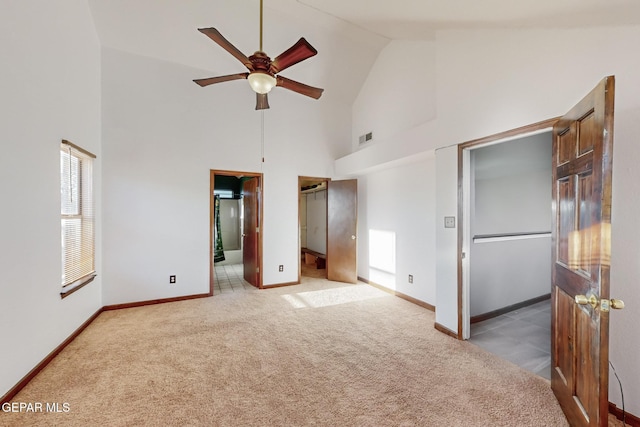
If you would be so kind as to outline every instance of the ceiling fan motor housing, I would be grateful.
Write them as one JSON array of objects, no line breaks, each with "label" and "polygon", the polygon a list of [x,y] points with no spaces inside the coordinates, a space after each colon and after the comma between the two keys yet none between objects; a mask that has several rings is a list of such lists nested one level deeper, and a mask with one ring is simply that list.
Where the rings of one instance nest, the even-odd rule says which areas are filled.
[{"label": "ceiling fan motor housing", "polygon": [[270,69],[271,67],[271,60],[263,51],[258,51],[249,57],[253,69],[247,77],[250,85],[255,92],[259,94],[265,94],[270,92],[272,88],[276,86],[277,81]]},{"label": "ceiling fan motor housing", "polygon": [[249,58],[253,67],[253,71],[261,72],[274,76],[270,69],[271,67],[271,59],[268,55],[261,51],[257,51],[253,54]]}]

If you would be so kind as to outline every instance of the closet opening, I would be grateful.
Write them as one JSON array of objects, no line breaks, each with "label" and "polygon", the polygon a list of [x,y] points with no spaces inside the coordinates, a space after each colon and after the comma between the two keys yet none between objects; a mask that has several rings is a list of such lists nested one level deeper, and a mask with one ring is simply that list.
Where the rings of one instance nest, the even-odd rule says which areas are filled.
[{"label": "closet opening", "polygon": [[327,228],[328,224],[327,217],[327,196],[328,178],[299,177],[298,181],[299,195],[299,237],[300,255],[299,282],[305,277],[310,278],[327,278]]}]

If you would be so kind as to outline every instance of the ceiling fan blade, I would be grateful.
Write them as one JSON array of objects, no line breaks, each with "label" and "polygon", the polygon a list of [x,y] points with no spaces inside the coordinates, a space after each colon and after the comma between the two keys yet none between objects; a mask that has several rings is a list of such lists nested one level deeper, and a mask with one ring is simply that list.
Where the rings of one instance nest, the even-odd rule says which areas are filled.
[{"label": "ceiling fan blade", "polygon": [[240,79],[246,79],[249,73],[240,73],[236,74],[200,79],[192,80],[196,83],[202,87],[217,83]]},{"label": "ceiling fan blade", "polygon": [[251,71],[253,71],[253,66],[249,58],[245,55],[225,38],[221,34],[217,29],[212,27],[210,28],[201,28],[197,30],[208,36],[212,40],[218,44],[241,62]]},{"label": "ceiling fan blade", "polygon": [[262,94],[256,93],[256,101],[257,99],[256,106],[255,110],[260,110],[269,109],[268,97],[266,93]]},{"label": "ceiling fan blade", "polygon": [[307,42],[305,38],[301,38],[295,44],[277,57],[272,61],[270,69],[273,74],[280,72],[291,66],[296,64],[317,54],[317,50]]},{"label": "ceiling fan blade", "polygon": [[324,89],[314,87],[306,85],[290,79],[280,76],[276,76],[277,82],[277,86],[279,86],[301,94],[315,99],[319,99],[322,94]]}]

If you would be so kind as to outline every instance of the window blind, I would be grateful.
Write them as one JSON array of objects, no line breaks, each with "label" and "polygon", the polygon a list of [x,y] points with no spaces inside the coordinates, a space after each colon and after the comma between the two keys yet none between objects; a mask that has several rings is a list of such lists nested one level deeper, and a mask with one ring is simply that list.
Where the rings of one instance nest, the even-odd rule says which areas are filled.
[{"label": "window blind", "polygon": [[61,214],[62,268],[62,276],[61,281],[63,288],[77,284],[95,276],[95,221],[93,197],[93,163],[94,155],[66,141],[62,141],[60,148]]}]

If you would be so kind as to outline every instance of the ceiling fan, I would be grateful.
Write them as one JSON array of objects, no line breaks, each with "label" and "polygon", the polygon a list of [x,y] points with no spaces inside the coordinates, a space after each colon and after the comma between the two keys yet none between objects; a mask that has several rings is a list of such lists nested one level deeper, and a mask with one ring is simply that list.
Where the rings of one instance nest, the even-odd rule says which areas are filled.
[{"label": "ceiling fan", "polygon": [[249,72],[240,73],[216,77],[192,80],[202,87],[217,83],[241,79],[247,79],[251,87],[257,94],[256,110],[261,110],[269,108],[267,95],[273,87],[279,86],[318,100],[323,93],[323,89],[309,86],[277,74],[282,71],[317,54],[317,50],[307,42],[304,38],[300,38],[295,44],[272,60],[267,54],[262,51],[262,42],[263,0],[260,0],[260,49],[248,57],[222,36],[216,28],[200,28],[199,31],[207,36],[245,65]]}]

